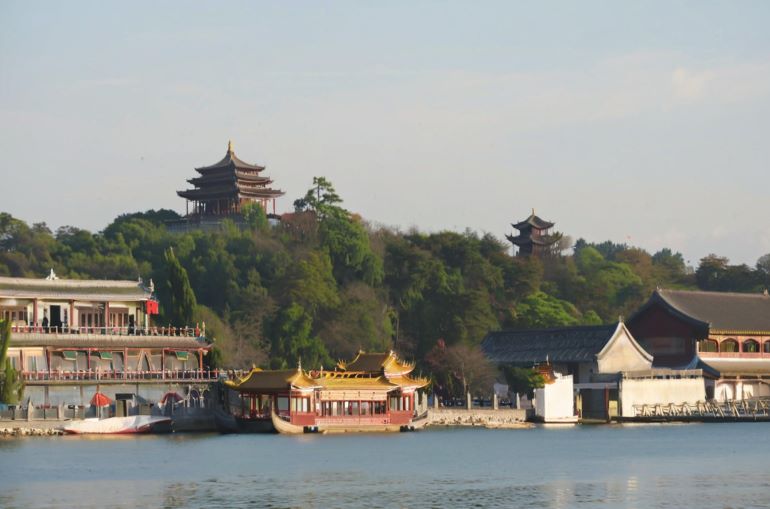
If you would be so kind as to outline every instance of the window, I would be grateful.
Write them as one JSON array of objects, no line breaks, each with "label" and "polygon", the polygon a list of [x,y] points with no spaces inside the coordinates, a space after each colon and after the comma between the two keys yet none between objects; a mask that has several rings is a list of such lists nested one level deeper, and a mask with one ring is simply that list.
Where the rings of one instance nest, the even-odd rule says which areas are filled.
[{"label": "window", "polygon": [[301,397],[293,397],[291,400],[291,409],[292,413],[305,413],[309,412],[310,405],[309,404],[309,398]]},{"label": "window", "polygon": [[718,352],[720,348],[716,340],[706,339],[699,342],[699,352]]},{"label": "window", "polygon": [[748,339],[743,342],[743,352],[752,353],[759,353],[759,344],[756,340],[752,339]]},{"label": "window", "polygon": [[733,339],[728,339],[721,342],[720,347],[720,352],[735,353],[739,351],[739,350],[737,341]]}]

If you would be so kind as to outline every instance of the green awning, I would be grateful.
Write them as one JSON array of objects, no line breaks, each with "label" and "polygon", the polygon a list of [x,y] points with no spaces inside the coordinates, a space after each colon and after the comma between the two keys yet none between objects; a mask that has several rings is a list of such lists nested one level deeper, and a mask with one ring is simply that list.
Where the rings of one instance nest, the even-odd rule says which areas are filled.
[{"label": "green awning", "polygon": [[65,360],[77,360],[77,352],[75,351],[62,351],[62,354]]},{"label": "green awning", "polygon": [[185,351],[176,351],[175,353],[178,360],[184,361],[188,360],[189,352]]},{"label": "green awning", "polygon": [[112,360],[113,358],[112,352],[106,352],[102,351],[104,352],[99,352],[99,355],[102,360]]}]

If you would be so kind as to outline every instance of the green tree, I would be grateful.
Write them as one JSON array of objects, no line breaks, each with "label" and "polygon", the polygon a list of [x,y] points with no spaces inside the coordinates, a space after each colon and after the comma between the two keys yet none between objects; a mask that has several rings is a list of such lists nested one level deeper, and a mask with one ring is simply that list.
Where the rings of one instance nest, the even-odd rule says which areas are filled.
[{"label": "green tree", "polygon": [[329,213],[334,211],[342,201],[340,197],[336,192],[331,182],[324,177],[313,177],[313,187],[307,191],[304,197],[294,201],[294,207],[297,212],[308,210],[315,212],[320,217],[324,217]]},{"label": "green tree", "polygon": [[534,389],[543,387],[545,383],[543,375],[534,369],[511,366],[503,366],[501,369],[508,385],[510,393],[525,394],[531,399],[534,395]]},{"label": "green tree", "polygon": [[23,389],[23,381],[20,379],[18,371],[14,368],[7,356],[7,352],[10,344],[11,332],[11,323],[7,320],[0,320],[0,364],[3,368],[2,377],[0,380],[0,402],[7,404],[16,404],[22,399]]},{"label": "green tree", "polygon": [[241,207],[241,212],[245,221],[252,230],[264,232],[268,229],[269,225],[267,216],[264,210],[260,204],[256,202],[248,202]]},{"label": "green tree", "polygon": [[312,317],[298,303],[293,303],[280,311],[270,326],[270,332],[272,339],[272,346],[270,363],[271,367],[284,369],[296,366],[301,361],[308,367],[332,366],[332,362],[325,346],[318,337],[312,334]]},{"label": "green tree", "polygon": [[166,291],[164,295],[164,316],[172,325],[181,327],[192,325],[195,311],[197,304],[195,295],[190,285],[187,272],[176,257],[172,248],[168,248],[165,253],[167,279],[165,283]]},{"label": "green tree", "polygon": [[515,308],[515,325],[524,328],[538,328],[575,325],[581,323],[581,317],[579,312],[575,306],[568,302],[558,299],[540,291],[538,291],[524,298]]},{"label": "green tree", "polygon": [[700,289],[707,290],[718,290],[720,287],[720,282],[726,273],[729,261],[726,257],[721,257],[714,254],[710,254],[700,260],[700,264],[695,273],[696,281]]}]

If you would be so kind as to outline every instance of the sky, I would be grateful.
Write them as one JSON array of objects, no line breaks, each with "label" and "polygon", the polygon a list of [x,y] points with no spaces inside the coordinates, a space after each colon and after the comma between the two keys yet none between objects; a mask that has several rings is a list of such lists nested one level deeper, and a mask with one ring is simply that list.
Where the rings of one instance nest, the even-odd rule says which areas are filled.
[{"label": "sky", "polygon": [[286,195],[277,202],[278,212],[288,211],[318,175],[330,179],[348,207],[374,224],[406,229],[490,232],[501,239],[532,210],[574,239],[623,242],[654,252],[665,247],[681,252],[692,266],[711,252],[752,266],[770,247],[770,2],[618,2],[614,1],[516,2],[141,2],[0,2],[0,209],[26,221],[101,230],[119,214],[163,207],[185,212],[185,201],[175,195],[198,168],[222,159],[230,139],[240,159],[262,165]]}]

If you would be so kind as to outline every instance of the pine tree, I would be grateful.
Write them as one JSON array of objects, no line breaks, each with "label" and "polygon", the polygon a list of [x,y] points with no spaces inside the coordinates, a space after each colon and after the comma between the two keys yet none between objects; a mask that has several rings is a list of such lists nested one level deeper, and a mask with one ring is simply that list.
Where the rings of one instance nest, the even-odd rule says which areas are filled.
[{"label": "pine tree", "polygon": [[167,287],[167,300],[164,307],[164,314],[173,326],[182,327],[193,324],[193,318],[197,303],[195,295],[190,284],[187,272],[176,257],[172,247],[165,251],[166,268],[168,276],[166,283]]},{"label": "pine tree", "polygon": [[0,320],[0,366],[4,366],[4,370],[2,374],[2,379],[0,379],[0,402],[8,404],[16,404],[21,400],[23,391],[23,384],[19,377],[17,370],[12,365],[9,358],[7,360],[7,353],[10,342],[11,325],[9,320]]}]

